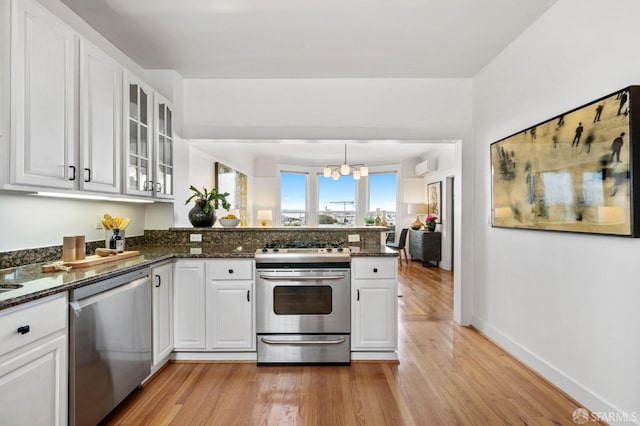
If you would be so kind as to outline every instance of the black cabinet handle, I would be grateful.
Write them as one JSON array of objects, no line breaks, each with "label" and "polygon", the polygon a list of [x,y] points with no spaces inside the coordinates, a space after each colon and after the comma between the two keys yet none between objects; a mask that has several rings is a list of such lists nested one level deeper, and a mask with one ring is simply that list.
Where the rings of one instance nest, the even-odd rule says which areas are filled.
[{"label": "black cabinet handle", "polygon": [[26,326],[22,326],[17,329],[17,332],[24,335],[30,332],[30,326],[28,325],[24,325]]},{"label": "black cabinet handle", "polygon": [[162,193],[162,189],[163,189],[162,183],[158,182],[156,184],[156,192],[158,193]]},{"label": "black cabinet handle", "polygon": [[357,299],[355,300],[359,301],[360,299],[360,293],[358,288],[357,291]]},{"label": "black cabinet handle", "polygon": [[76,167],[72,165],[68,167],[71,169],[72,173],[71,177],[69,179],[70,181],[74,181],[76,178]]},{"label": "black cabinet handle", "polygon": [[83,169],[87,172],[87,177],[84,182],[90,182],[91,180],[91,169],[87,168]]},{"label": "black cabinet handle", "polygon": [[379,272],[378,271],[378,268],[374,268],[373,271],[375,273]]},{"label": "black cabinet handle", "polygon": [[158,281],[156,285],[154,286],[157,288],[159,288],[161,285],[161,277],[160,275],[156,275],[156,277]]},{"label": "black cabinet handle", "polygon": [[229,274],[233,274],[234,272],[234,270],[233,269],[229,269],[228,272]]},{"label": "black cabinet handle", "polygon": [[247,290],[247,302],[250,302],[250,290]]}]

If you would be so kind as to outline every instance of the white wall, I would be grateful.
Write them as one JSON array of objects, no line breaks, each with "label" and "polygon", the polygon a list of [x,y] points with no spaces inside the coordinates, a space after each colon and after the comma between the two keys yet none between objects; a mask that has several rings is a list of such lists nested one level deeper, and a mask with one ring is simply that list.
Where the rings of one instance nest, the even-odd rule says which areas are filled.
[{"label": "white wall", "polygon": [[351,139],[461,139],[471,122],[471,79],[272,79],[224,80],[185,80],[185,137],[192,139],[252,139]]},{"label": "white wall", "polygon": [[0,193],[0,223],[2,223],[2,238],[0,238],[0,252],[58,245],[62,245],[62,236],[86,235],[86,241],[94,241],[105,240],[105,230],[95,230],[97,219],[107,213],[113,216],[127,217],[131,218],[131,222],[126,231],[126,237],[143,235],[145,224],[145,205],[118,202],[73,200],[39,197],[28,195]]},{"label": "white wall", "polygon": [[491,206],[489,144],[508,135],[631,84],[640,83],[640,57],[638,53],[640,2],[633,0],[560,0],[481,72],[474,78],[475,182],[475,243],[473,324],[541,373],[591,410],[635,413],[640,417],[640,292],[637,263],[640,258],[640,240],[601,236],[491,228],[486,222]]}]

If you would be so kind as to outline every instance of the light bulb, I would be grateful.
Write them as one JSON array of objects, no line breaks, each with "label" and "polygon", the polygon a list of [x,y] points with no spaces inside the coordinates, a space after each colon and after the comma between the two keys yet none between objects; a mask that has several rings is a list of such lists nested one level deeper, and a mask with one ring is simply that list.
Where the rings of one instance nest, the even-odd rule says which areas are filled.
[{"label": "light bulb", "polygon": [[369,172],[368,167],[364,166],[360,168],[360,175],[363,177],[365,177],[369,175]]},{"label": "light bulb", "polygon": [[343,164],[340,169],[340,173],[343,175],[348,175],[350,171],[350,166],[347,164]]},{"label": "light bulb", "polygon": [[327,178],[332,176],[332,172],[331,168],[327,167],[325,167],[323,171],[323,176]]},{"label": "light bulb", "polygon": [[354,180],[359,180],[361,176],[360,171],[356,170],[354,170],[353,175]]},{"label": "light bulb", "polygon": [[338,180],[340,178],[340,174],[337,169],[332,172],[331,176],[333,180]]}]

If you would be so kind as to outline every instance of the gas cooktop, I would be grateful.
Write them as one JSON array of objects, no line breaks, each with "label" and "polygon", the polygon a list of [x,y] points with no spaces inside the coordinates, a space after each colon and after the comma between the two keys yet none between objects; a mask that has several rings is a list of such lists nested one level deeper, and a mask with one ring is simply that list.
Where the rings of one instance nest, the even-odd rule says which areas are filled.
[{"label": "gas cooktop", "polygon": [[297,241],[288,241],[284,242],[269,242],[263,247],[256,250],[255,258],[256,262],[261,263],[298,262],[328,262],[332,263],[339,262],[348,262],[350,259],[350,252],[349,248],[344,248],[340,242]]}]

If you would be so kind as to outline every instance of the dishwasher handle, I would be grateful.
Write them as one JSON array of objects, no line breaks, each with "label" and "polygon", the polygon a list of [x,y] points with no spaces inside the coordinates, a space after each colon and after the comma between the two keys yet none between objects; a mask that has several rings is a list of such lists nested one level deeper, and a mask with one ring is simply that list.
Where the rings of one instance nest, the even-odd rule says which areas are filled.
[{"label": "dishwasher handle", "polygon": [[109,291],[102,292],[92,296],[82,299],[70,302],[68,303],[75,313],[79,313],[84,307],[95,304],[114,295],[128,291],[136,287],[144,284],[150,281],[149,276],[144,277],[140,278],[115,288]]},{"label": "dishwasher handle", "polygon": [[112,289],[142,278],[150,276],[150,268],[146,267],[132,271],[88,285],[75,289],[70,292],[70,301],[78,301],[86,298]]}]

